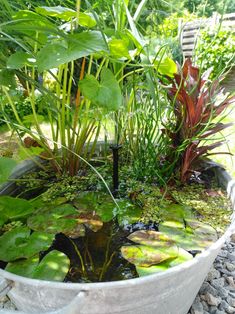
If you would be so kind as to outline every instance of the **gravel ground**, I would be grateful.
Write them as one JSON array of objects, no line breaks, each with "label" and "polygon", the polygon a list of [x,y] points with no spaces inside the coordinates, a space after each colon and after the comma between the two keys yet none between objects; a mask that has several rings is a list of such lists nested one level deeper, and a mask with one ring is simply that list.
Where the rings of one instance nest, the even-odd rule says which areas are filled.
[{"label": "gravel ground", "polygon": [[[222,249],[217,257],[200,290],[188,314],[235,314],[235,233],[231,236],[231,241],[227,242]],[[5,308],[12,310],[16,310],[14,306],[7,297],[2,298],[4,299],[0,299],[0,309]]]}]

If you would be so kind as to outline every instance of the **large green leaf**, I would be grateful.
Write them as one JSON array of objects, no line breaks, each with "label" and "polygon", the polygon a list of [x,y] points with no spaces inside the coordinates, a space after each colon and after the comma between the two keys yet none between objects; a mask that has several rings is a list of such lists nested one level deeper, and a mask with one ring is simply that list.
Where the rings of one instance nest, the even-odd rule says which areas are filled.
[{"label": "large green leaf", "polygon": [[114,57],[117,58],[127,58],[129,59],[130,57],[128,49],[128,44],[125,40],[119,39],[113,39],[109,41],[110,54]]},{"label": "large green leaf", "polygon": [[216,232],[213,228],[209,226],[194,220],[190,220],[192,226],[193,222],[198,227],[193,228],[188,225],[183,227],[179,222],[173,221],[165,221],[159,225],[159,230],[170,237],[182,248],[189,251],[194,250],[202,251],[210,246],[214,242],[217,240],[217,236]]},{"label": "large green leaf", "polygon": [[[68,35],[62,40],[58,42],[48,44],[42,48],[39,52],[37,56],[37,61],[39,72],[50,69],[55,68],[62,64],[67,63],[80,58],[85,57],[93,53],[107,50],[107,46],[103,38],[101,33],[97,31],[92,31],[88,32],[84,32],[76,34],[72,34]],[[66,46],[64,40],[66,40]]]},{"label": "large green leaf", "polygon": [[24,219],[28,217],[34,210],[34,208],[30,202],[24,199],[16,198],[8,196],[0,196],[0,214],[4,212],[4,215],[8,217],[9,220],[15,220]]},{"label": "large green leaf", "polygon": [[72,205],[67,204],[56,207],[50,208],[43,208],[38,210],[35,215],[30,217],[27,221],[27,225],[33,230],[38,231],[42,231],[47,232],[52,234],[56,234],[61,232],[69,236],[76,237],[85,236],[85,227],[77,221],[78,216],[78,212]]},{"label": "large green leaf", "polygon": [[167,57],[160,61],[160,64],[159,61],[154,62],[157,69],[160,74],[169,76],[170,77],[174,77],[174,73],[175,75],[177,72],[177,66],[175,62],[171,59],[168,57]]},{"label": "large green leaf", "polygon": [[[70,21],[71,19],[76,18],[77,14],[76,11],[72,10],[72,9],[60,6],[50,7],[43,6],[41,7],[36,8],[36,12],[42,15],[46,16],[50,16],[58,18],[66,21]],[[96,25],[96,21],[89,15],[82,12],[80,12],[79,15],[79,25],[90,28],[95,26]]]},{"label": "large green leaf", "polygon": [[85,97],[89,99],[90,101],[98,106],[103,107],[109,110],[118,110],[122,103],[122,96],[120,88],[118,83],[115,77],[109,69],[104,68],[101,73],[101,77],[100,82],[92,75],[87,75],[79,84],[81,90]]},{"label": "large green leaf", "polygon": [[179,249],[177,258],[174,259],[169,261],[170,260],[168,260],[157,265],[152,266],[148,267],[143,267],[137,266],[136,269],[139,275],[139,276],[143,276],[150,275],[155,273],[164,271],[168,269],[169,268],[173,267],[190,260],[193,259],[193,256],[186,251],[180,248]]},{"label": "large green leaf", "polygon": [[28,31],[32,30],[33,25],[33,29],[37,29],[40,30],[40,28],[45,29],[43,30],[48,29],[49,32],[52,29],[56,29],[56,26],[46,18],[34,12],[27,10],[19,10],[13,17],[13,21],[17,22],[17,26],[13,24],[11,27],[15,27],[15,29],[20,30],[24,30]]},{"label": "large green leaf", "polygon": [[164,234],[163,233],[150,230],[138,230],[140,231],[136,231],[128,236],[128,239],[136,243],[148,246],[159,247],[169,247],[175,244],[175,242],[170,238]]},{"label": "large green leaf", "polygon": [[132,245],[130,246],[123,246],[121,249],[122,256],[131,263],[135,265],[136,266],[149,267],[149,266],[158,264],[169,259],[173,259],[177,257],[178,255],[178,250],[177,246],[163,247],[157,247],[142,245]]},{"label": "large green leaf", "polygon": [[30,258],[8,263],[5,269],[7,271],[21,276],[38,279],[45,280],[58,281],[62,281],[69,270],[70,262],[69,258],[63,253],[56,250],[53,250],[46,255],[39,264],[39,258],[37,255]]},{"label": "large green leaf", "polygon": [[128,239],[135,243],[140,245],[136,245],[122,246],[121,251],[123,257],[136,266],[145,267],[151,267],[149,266],[162,263],[163,261],[175,259],[178,255],[178,248],[173,240],[167,236],[159,232],[146,230],[139,230],[129,235]]},{"label": "large green leaf", "polygon": [[33,273],[37,266],[39,262],[39,256],[37,255],[27,259],[23,259],[16,261],[8,263],[5,269],[7,271],[13,273],[17,275],[26,277],[31,278],[33,277]]},{"label": "large green leaf", "polygon": [[63,253],[56,250],[54,250],[50,252],[44,257],[36,268],[34,272],[32,277],[36,279],[46,280],[57,281],[63,281],[64,278],[69,270],[70,262],[69,258]]},{"label": "large green leaf", "polygon": [[36,59],[33,58],[33,56],[27,53],[22,51],[18,51],[10,56],[7,61],[7,67],[10,69],[19,69],[27,65],[33,66],[35,64],[36,60]]},{"label": "large green leaf", "polygon": [[4,157],[0,157],[0,184],[6,182],[13,170],[16,166],[16,161],[10,158]]},{"label": "large green leaf", "polygon": [[116,201],[118,202],[119,208],[114,207],[118,216],[118,222],[120,226],[124,226],[130,224],[132,224],[140,220],[141,215],[142,213],[142,209],[136,205],[132,203],[128,200],[123,200],[125,199],[121,200]]},{"label": "large green leaf", "polygon": [[28,258],[33,256],[41,251],[48,249],[52,243],[53,239],[54,239],[54,235],[48,234],[41,232],[34,232],[31,236],[30,234],[31,232],[29,228],[25,227],[19,227],[14,229],[3,234],[0,238],[0,260],[7,261],[5,262],[12,261],[22,258]]},{"label": "large green leaf", "polygon": [[12,70],[4,69],[0,69],[0,85],[11,88],[15,88],[16,86],[15,74]]}]

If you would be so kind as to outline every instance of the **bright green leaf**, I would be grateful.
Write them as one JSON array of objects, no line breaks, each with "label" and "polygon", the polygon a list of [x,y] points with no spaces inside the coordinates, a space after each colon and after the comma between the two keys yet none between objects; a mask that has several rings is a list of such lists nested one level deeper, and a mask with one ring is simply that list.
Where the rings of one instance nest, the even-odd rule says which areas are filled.
[{"label": "bright green leaf", "polygon": [[0,85],[11,88],[15,88],[16,86],[16,84],[15,75],[13,71],[5,69],[0,69]]},{"label": "bright green leaf", "polygon": [[79,84],[81,90],[85,97],[89,99],[90,101],[98,106],[103,107],[109,110],[118,110],[122,103],[122,97],[120,88],[118,83],[116,79],[112,73],[109,69],[104,68],[101,73],[101,79],[99,83],[96,78],[92,75],[87,75]]},{"label": "bright green leaf", "polygon": [[41,261],[40,263],[35,270],[33,274],[33,278],[37,279],[55,281],[63,281],[64,278],[69,270],[70,262],[69,258],[63,253],[56,250],[52,250],[54,251],[49,252]]},{"label": "bright green leaf", "polygon": [[129,59],[130,57],[127,44],[125,40],[119,39],[113,39],[110,41],[109,42],[110,53],[113,57],[118,58],[127,58]]},{"label": "bright green leaf", "polygon": [[18,51],[10,56],[7,61],[7,67],[10,69],[19,69],[27,65],[29,65],[33,66],[36,61],[30,54],[24,52]]},{"label": "bright green leaf", "polygon": [[34,270],[35,270],[39,262],[39,257],[37,256],[32,256],[34,257],[30,257],[30,258],[17,261],[8,263],[5,269],[7,271],[15,274],[21,276],[32,278]]},{"label": "bright green leaf", "polygon": [[3,234],[0,238],[0,260],[7,261],[13,261],[17,259],[24,258],[28,258],[33,256],[41,251],[48,249],[52,243],[55,236],[41,232],[34,232],[31,236],[30,234],[31,232],[29,228],[25,227],[19,227],[14,229]]},{"label": "bright green leaf", "polygon": [[34,208],[29,201],[28,201],[24,199],[16,198],[8,196],[0,196],[0,213],[5,213],[3,214],[7,216],[9,220],[14,220],[23,219],[27,218],[30,214],[34,212]]},{"label": "bright green leaf", "polygon": [[1,184],[7,181],[13,170],[16,166],[16,161],[10,158],[4,157],[0,157],[0,184]]},{"label": "bright green leaf", "polygon": [[42,48],[39,52],[37,57],[37,61],[39,72],[50,69],[55,68],[62,64],[67,63],[80,58],[85,57],[93,53],[107,50],[106,44],[100,32],[95,31],[93,32],[84,32],[76,34],[72,34],[68,35],[66,39],[67,43],[67,48],[64,44],[64,39],[59,42],[49,44]]},{"label": "bright green leaf", "polygon": [[177,72],[177,66],[175,62],[171,59],[168,57],[164,58],[159,65],[159,61],[157,61],[156,60],[155,65],[157,69],[160,74],[169,76],[170,77],[174,77],[174,73],[175,75]]}]

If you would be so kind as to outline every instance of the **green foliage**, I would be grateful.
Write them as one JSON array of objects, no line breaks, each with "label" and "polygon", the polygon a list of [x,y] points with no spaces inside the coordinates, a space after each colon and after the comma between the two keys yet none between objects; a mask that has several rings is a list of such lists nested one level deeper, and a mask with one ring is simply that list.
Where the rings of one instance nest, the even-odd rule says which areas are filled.
[{"label": "green foliage", "polygon": [[210,78],[214,79],[219,75],[229,69],[230,67],[235,65],[235,48],[234,44],[235,38],[235,32],[231,30],[220,29],[219,31],[213,30],[206,30],[201,33],[199,39],[197,43],[195,54],[195,59],[202,69],[204,71],[212,67],[213,69]]},{"label": "green foliage", "polygon": [[16,166],[16,161],[10,158],[4,157],[0,157],[0,185],[5,182],[6,182],[10,175],[12,171]]}]

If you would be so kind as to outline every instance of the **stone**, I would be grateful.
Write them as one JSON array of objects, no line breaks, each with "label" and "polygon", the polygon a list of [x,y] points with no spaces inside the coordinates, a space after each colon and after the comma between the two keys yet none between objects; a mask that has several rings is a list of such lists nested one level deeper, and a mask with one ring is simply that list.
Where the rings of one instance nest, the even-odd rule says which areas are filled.
[{"label": "stone", "polygon": [[231,263],[227,262],[226,261],[225,265],[228,270],[228,271],[233,272],[235,269],[235,265]]},{"label": "stone", "polygon": [[235,307],[235,298],[233,298],[230,296],[229,295],[226,299],[227,303],[232,307]]},{"label": "stone", "polygon": [[229,286],[235,288],[235,284],[234,279],[232,276],[228,276],[226,277],[225,278],[227,282],[228,282]]},{"label": "stone", "polygon": [[218,254],[219,258],[220,257],[226,258],[227,256],[227,251],[225,250],[221,250]]},{"label": "stone", "polygon": [[224,287],[225,283],[225,278],[224,277],[220,277],[222,278],[214,279],[211,283],[211,285],[215,288],[220,287]]},{"label": "stone", "polygon": [[209,307],[207,303],[206,302],[202,300],[201,303],[203,307],[203,310],[208,312],[209,311]]},{"label": "stone", "polygon": [[217,289],[218,297],[219,295],[222,299],[227,297],[229,293],[229,290],[224,288],[225,287],[218,286]]},{"label": "stone", "polygon": [[231,261],[235,261],[235,252],[230,253],[229,251],[227,254],[228,259]]},{"label": "stone", "polygon": [[221,298],[220,297],[216,297],[211,294],[207,292],[206,292],[203,298],[203,300],[207,302],[208,305],[217,306],[220,304],[221,300]]},{"label": "stone", "polygon": [[224,311],[221,311],[217,309],[214,313],[215,314],[224,314]]},{"label": "stone", "polygon": [[213,287],[207,282],[204,282],[200,289],[199,293],[201,294],[205,294],[207,292],[213,295],[213,296],[217,296],[217,290]]},{"label": "stone", "polygon": [[191,308],[191,314],[204,314],[203,306],[201,302],[200,301],[199,297],[197,296],[194,301]]},{"label": "stone", "polygon": [[234,314],[235,312],[235,308],[230,306],[225,300],[222,300],[219,306],[219,309],[224,311],[225,312],[229,314]]},{"label": "stone", "polygon": [[231,242],[235,243],[235,234],[234,232],[231,236]]},{"label": "stone", "polygon": [[216,279],[220,277],[220,272],[217,270],[213,268],[213,269],[210,270],[207,276],[206,280],[211,281],[214,279]]}]

